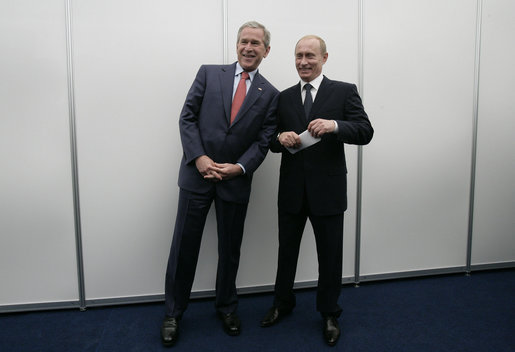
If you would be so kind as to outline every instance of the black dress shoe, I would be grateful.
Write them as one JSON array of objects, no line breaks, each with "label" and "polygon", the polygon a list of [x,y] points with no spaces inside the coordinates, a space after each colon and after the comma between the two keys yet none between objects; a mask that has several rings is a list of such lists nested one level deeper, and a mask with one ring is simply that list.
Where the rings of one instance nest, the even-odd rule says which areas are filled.
[{"label": "black dress shoe", "polygon": [[178,319],[171,317],[165,317],[162,324],[161,331],[161,336],[162,342],[165,347],[169,347],[174,345],[178,338],[179,332],[179,328]]},{"label": "black dress shoe", "polygon": [[233,336],[239,335],[241,330],[241,324],[240,320],[236,314],[237,313],[222,314],[224,313],[218,313],[219,318],[222,320],[224,330],[228,335]]},{"label": "black dress shoe", "polygon": [[275,324],[286,315],[290,313],[291,313],[291,311],[287,311],[281,310],[275,306],[269,309],[269,310],[261,321],[261,327],[269,327]]},{"label": "black dress shoe", "polygon": [[338,322],[336,318],[334,317],[325,317],[324,320],[323,334],[326,342],[329,346],[335,346],[340,336],[340,330]]}]

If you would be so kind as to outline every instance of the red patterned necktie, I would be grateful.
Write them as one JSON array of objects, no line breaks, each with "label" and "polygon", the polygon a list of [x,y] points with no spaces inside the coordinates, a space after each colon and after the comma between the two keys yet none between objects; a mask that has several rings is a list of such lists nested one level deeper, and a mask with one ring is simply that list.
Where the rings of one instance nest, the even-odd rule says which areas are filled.
[{"label": "red patterned necktie", "polygon": [[230,120],[231,124],[232,124],[243,102],[246,95],[246,81],[249,77],[249,74],[247,72],[243,71],[234,96],[231,109],[231,118]]}]

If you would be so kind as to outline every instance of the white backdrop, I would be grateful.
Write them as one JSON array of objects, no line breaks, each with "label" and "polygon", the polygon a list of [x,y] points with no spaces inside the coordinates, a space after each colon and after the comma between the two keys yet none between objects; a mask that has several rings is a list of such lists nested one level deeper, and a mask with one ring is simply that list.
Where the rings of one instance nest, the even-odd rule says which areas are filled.
[{"label": "white backdrop", "polygon": [[[178,130],[178,117],[187,92],[200,64],[234,62],[237,28],[248,19],[263,22],[272,32],[272,50],[259,69],[281,91],[298,81],[293,58],[294,44],[304,34],[318,34],[326,40],[330,57],[323,71],[330,78],[356,83],[362,78],[361,94],[377,135],[363,150],[363,194],[360,273],[362,279],[383,275],[389,277],[437,269],[455,270],[466,266],[473,132],[476,2],[467,0],[437,1],[370,0],[318,1],[315,8],[311,2],[263,0],[259,3],[233,0],[209,1],[71,0],[71,7],[79,185],[86,298],[90,304],[111,300],[139,301],[147,297],[162,298],[167,257],[171,241],[177,204],[177,171],[182,153]],[[10,306],[78,301],[71,171],[66,55],[65,0],[26,0],[14,1],[0,0],[0,141],[3,170],[0,176],[0,311]],[[484,0],[483,10],[477,156],[472,251],[473,265],[513,264],[515,257],[514,219],[514,114],[515,48],[513,43],[515,3]],[[280,155],[270,154],[255,175],[242,248],[238,287],[248,291],[268,290],[274,283],[277,251],[276,200]],[[349,209],[345,216],[344,279],[350,281],[354,275],[356,223],[357,147],[346,146],[349,174]],[[193,290],[198,294],[213,291],[217,257],[214,212],[209,213]],[[307,225],[299,261],[297,284],[313,285],[317,278],[316,254],[311,226]],[[359,6],[363,3],[363,71],[359,69]]]},{"label": "white backdrop", "polygon": [[512,261],[515,255],[515,152],[514,144],[515,128],[515,71],[512,66],[515,59],[515,44],[511,37],[515,30],[515,4],[508,0],[491,2],[487,1],[484,6],[483,37],[481,63],[479,110],[479,130],[478,137],[476,202],[472,254],[472,263],[477,264]]},{"label": "white backdrop", "polygon": [[39,2],[35,1],[0,1],[0,164],[2,168],[0,178],[0,304],[40,303],[78,300],[74,229],[68,106],[64,1]]},{"label": "white backdrop", "polygon": [[393,0],[385,2],[365,2],[365,100],[376,131],[373,142],[366,148],[364,160],[364,177],[362,271],[364,275],[404,271],[408,262],[410,270],[463,266],[466,262],[467,227],[469,201],[470,157],[472,146],[472,122],[476,7],[474,2],[467,0],[419,2]]}]

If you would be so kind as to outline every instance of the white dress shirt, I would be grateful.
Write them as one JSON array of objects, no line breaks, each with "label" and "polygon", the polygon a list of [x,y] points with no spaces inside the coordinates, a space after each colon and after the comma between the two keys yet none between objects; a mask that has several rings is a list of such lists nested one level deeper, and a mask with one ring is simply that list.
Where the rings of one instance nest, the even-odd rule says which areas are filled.
[{"label": "white dress shirt", "polygon": [[[241,73],[244,71],[238,61],[236,64],[235,76],[234,79],[232,97],[234,100],[234,96],[241,78]],[[245,81],[246,85],[246,91],[247,93],[249,89],[254,78],[254,77],[258,70],[257,69],[251,72],[248,72],[249,76],[249,79]]]}]

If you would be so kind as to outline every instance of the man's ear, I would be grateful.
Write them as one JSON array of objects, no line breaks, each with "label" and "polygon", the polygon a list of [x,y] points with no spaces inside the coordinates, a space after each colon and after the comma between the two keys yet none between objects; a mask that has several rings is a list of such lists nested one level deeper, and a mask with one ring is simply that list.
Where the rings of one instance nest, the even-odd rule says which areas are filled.
[{"label": "man's ear", "polygon": [[263,56],[265,58],[266,58],[270,51],[271,47],[272,46],[268,46],[268,47],[265,52]]}]

